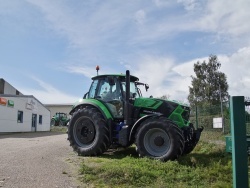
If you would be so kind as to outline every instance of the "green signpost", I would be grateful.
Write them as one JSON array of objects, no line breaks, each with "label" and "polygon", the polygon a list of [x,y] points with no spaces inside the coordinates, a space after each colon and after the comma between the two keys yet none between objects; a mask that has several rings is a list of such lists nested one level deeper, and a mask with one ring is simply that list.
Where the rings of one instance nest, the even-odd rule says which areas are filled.
[{"label": "green signpost", "polygon": [[233,176],[233,187],[236,188],[247,188],[248,186],[248,162],[247,149],[246,134],[245,113],[245,108],[244,97],[242,96],[235,96],[231,97],[230,98],[230,107],[231,125],[232,147],[232,154]]}]

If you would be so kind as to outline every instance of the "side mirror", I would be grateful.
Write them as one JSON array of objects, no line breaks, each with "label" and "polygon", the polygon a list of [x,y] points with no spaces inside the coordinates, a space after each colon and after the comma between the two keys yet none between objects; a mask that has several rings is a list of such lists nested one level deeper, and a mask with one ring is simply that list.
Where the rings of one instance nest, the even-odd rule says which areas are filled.
[{"label": "side mirror", "polygon": [[86,95],[87,96],[89,92],[85,93],[85,95],[83,97],[83,99],[86,99]]}]

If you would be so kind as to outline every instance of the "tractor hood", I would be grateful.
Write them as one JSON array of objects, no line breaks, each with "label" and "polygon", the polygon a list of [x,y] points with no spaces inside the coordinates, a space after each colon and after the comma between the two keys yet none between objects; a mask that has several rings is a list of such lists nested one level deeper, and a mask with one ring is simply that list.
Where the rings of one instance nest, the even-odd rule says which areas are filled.
[{"label": "tractor hood", "polygon": [[141,115],[145,115],[154,114],[158,113],[164,115],[164,116],[169,118],[176,122],[180,127],[186,126],[189,124],[190,108],[188,105],[180,103],[176,101],[173,101],[155,98],[136,98],[134,104],[135,107],[139,110]]}]

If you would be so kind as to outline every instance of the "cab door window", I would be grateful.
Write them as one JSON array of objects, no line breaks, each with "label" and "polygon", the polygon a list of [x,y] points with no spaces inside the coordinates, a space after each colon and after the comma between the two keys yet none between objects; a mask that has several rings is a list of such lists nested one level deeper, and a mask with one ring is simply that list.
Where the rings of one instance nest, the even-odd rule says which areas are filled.
[{"label": "cab door window", "polygon": [[96,88],[97,88],[98,80],[95,80],[93,81],[88,94],[88,98],[95,98]]}]

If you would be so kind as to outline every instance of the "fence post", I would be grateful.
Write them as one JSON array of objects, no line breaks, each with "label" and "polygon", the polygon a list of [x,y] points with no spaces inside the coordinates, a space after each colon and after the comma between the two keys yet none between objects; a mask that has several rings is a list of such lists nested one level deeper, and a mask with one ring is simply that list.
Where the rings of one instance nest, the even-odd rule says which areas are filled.
[{"label": "fence post", "polygon": [[233,176],[233,187],[235,188],[239,188],[248,187],[248,164],[247,149],[246,134],[245,113],[244,97],[242,96],[232,96],[234,97],[230,97],[230,109],[231,125],[232,147],[232,154]]},{"label": "fence post", "polygon": [[195,110],[196,108],[196,114],[195,112],[196,116],[196,129],[198,129],[198,107],[196,105]]}]

